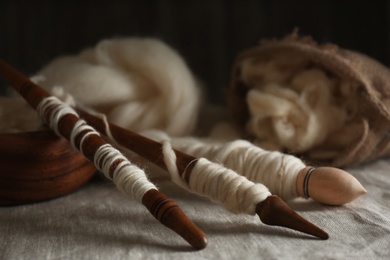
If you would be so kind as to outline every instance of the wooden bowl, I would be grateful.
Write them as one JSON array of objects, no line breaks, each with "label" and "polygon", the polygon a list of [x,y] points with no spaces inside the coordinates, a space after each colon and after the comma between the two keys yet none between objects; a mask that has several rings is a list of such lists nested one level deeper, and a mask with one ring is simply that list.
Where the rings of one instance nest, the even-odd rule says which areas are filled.
[{"label": "wooden bowl", "polygon": [[0,206],[6,206],[17,205],[38,202],[47,200],[68,194],[78,189],[90,180],[95,173],[96,169],[93,164],[83,157],[79,152],[72,148],[68,141],[55,135],[51,130],[37,130],[39,131],[16,133],[10,133],[0,134]]}]

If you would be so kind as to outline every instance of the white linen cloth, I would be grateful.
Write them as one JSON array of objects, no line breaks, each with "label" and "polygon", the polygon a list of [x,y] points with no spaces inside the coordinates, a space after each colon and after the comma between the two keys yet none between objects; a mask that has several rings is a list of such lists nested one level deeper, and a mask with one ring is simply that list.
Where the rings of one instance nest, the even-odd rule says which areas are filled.
[{"label": "white linen cloth", "polygon": [[390,253],[390,159],[383,159],[374,163],[347,169],[367,188],[368,194],[344,206],[336,207],[320,205],[311,200],[300,199],[289,202],[290,206],[303,216],[328,232],[331,237],[325,241],[283,228],[263,225],[257,216],[235,215],[227,211],[219,205],[177,188],[169,179],[168,175],[152,167],[148,170],[153,172],[152,179],[161,190],[177,202],[191,219],[208,234],[209,243],[206,249],[198,251],[194,250],[179,236],[156,221],[142,205],[130,200],[116,190],[114,185],[98,178],[76,192],[66,196],[37,204],[0,208],[0,259],[388,259]]}]

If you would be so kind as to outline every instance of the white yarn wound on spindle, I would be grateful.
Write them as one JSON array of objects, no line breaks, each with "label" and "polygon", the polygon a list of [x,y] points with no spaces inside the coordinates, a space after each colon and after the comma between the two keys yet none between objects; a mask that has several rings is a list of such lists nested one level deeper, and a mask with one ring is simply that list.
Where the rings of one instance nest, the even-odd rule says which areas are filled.
[{"label": "white yarn wound on spindle", "polygon": [[252,215],[256,214],[256,206],[267,198],[271,194],[267,187],[259,183],[254,183],[243,176],[218,164],[211,162],[205,158],[199,158],[195,166],[192,171],[189,181],[189,185],[192,191],[201,195],[206,196],[215,201],[221,202],[226,209],[234,213],[246,213]]},{"label": "white yarn wound on spindle", "polygon": [[[107,178],[112,180],[117,186],[120,191],[127,195],[132,196],[139,202],[141,203],[143,197],[146,192],[152,189],[158,189],[147,178],[144,171],[138,167],[130,163],[119,151],[115,149],[109,144],[105,144],[98,148],[95,154],[94,158],[94,162],[97,167],[102,171]],[[115,164],[115,169],[112,171],[111,169]],[[119,160],[120,162],[116,164]],[[110,172],[112,172],[111,176]]]},{"label": "white yarn wound on spindle", "polygon": [[177,138],[172,140],[173,144],[175,148],[194,156],[203,156],[213,161],[218,162],[244,176],[254,182],[261,183],[267,186],[272,194],[275,194],[286,200],[294,198],[298,196],[296,186],[296,182],[299,171],[307,166],[298,158],[291,155],[285,154],[278,152],[272,152],[264,150],[244,140],[238,140],[227,143],[223,143],[203,142],[194,138]]},{"label": "white yarn wound on spindle", "polygon": [[[57,97],[53,96],[49,96],[51,97],[44,98],[38,105],[36,109],[41,119],[43,119],[49,126],[57,135],[61,135],[58,130],[58,125],[60,120],[65,116],[71,114],[77,116],[78,116],[75,110],[66,104],[60,101]],[[49,119],[47,121],[47,115]]]},{"label": "white yarn wound on spindle", "polygon": [[163,154],[165,163],[173,181],[179,186],[192,192],[209,198],[222,204],[228,210],[234,213],[246,213],[251,215],[255,214],[256,206],[261,202],[271,195],[267,187],[262,184],[253,182],[231,170],[224,167],[216,163],[213,163],[199,155],[200,159],[194,160],[195,165],[192,170],[188,184],[183,180],[182,176],[185,176],[185,171],[181,177],[177,168],[175,151],[172,148],[169,136],[164,132],[156,130],[150,130],[142,133],[150,138],[163,143]]},{"label": "white yarn wound on spindle", "polygon": [[[145,193],[152,189],[157,189],[154,184],[149,181],[144,171],[138,167],[134,165],[116,149],[109,144],[106,144],[99,147],[95,153],[94,158],[95,165],[106,177],[114,182],[119,190],[125,194],[132,197],[139,202],[142,203],[142,199]],[[43,99],[38,105],[37,108],[38,113],[49,125],[57,134],[61,136],[58,130],[58,124],[63,117],[70,114],[78,116],[77,112],[72,108],[55,97],[51,96]],[[99,133],[92,127],[86,124],[85,120],[79,119],[75,124],[70,135],[70,141],[73,147],[77,149],[75,142],[76,138],[80,137],[79,150],[82,152],[83,143],[89,135],[99,135]],[[45,120],[48,116],[49,120]]]},{"label": "white yarn wound on spindle", "polygon": [[[95,135],[100,135],[99,133],[94,130],[91,126],[87,125],[85,121],[83,120],[78,120],[74,126],[74,127],[71,133],[70,140],[72,147],[76,149],[80,150],[81,153],[83,153],[82,149],[82,145],[85,139],[89,136],[94,134]],[[84,133],[80,140],[79,145],[79,147],[76,146],[75,140],[76,138],[80,133]]]}]

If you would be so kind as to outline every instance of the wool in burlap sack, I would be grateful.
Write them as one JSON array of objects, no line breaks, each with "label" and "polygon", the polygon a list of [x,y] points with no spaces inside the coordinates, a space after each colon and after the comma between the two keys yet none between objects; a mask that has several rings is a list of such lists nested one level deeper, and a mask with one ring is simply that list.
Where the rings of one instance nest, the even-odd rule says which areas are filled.
[{"label": "wool in burlap sack", "polygon": [[[242,136],[256,143],[270,145],[270,149],[274,149],[295,154],[301,157],[309,163],[319,165],[329,165],[338,167],[354,165],[375,160],[390,154],[390,72],[388,68],[368,56],[330,44],[319,45],[309,37],[299,37],[295,33],[281,40],[262,41],[259,46],[240,53],[234,65],[230,87],[227,94],[227,100],[230,112],[240,130]],[[325,82],[329,82],[329,103],[319,113],[310,111],[310,106],[291,103],[294,98],[299,102],[305,96],[296,89],[283,90],[283,86],[299,81],[299,73],[309,75],[303,81],[308,84],[311,75],[319,75],[324,78]],[[303,129],[298,120],[289,122],[289,118],[302,116],[307,124],[301,135],[302,139],[312,135],[314,141],[302,145],[292,135]],[[297,145],[284,144],[275,129],[281,125],[287,129],[292,141],[297,141]],[[262,114],[253,122],[254,112],[257,104],[248,106],[248,100],[258,95],[264,102],[254,101],[259,103],[257,110]],[[313,93],[317,91],[313,106],[320,104],[324,98],[318,89],[314,89]],[[288,106],[283,110],[284,103],[289,104],[298,108],[293,115]],[[328,122],[318,118],[310,119],[310,115],[322,115]],[[257,127],[257,132],[262,135],[260,139],[253,130],[253,126]],[[278,92],[283,93],[276,97],[271,95]],[[272,102],[266,97],[275,97]],[[287,96],[285,100],[280,99],[282,95]],[[268,113],[267,109],[276,111]],[[302,111],[300,116],[296,111]],[[313,121],[317,124],[309,124]]]}]

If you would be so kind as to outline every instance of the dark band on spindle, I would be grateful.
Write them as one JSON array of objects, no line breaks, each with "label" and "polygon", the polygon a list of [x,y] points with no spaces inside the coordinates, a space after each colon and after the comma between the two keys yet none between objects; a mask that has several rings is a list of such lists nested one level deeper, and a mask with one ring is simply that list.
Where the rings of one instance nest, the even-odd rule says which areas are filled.
[{"label": "dark band on spindle", "polygon": [[304,188],[303,186],[304,194],[305,198],[309,198],[310,197],[309,194],[309,185],[308,185],[310,177],[312,173],[315,169],[314,167],[312,168],[310,168],[307,173],[304,179]]}]

